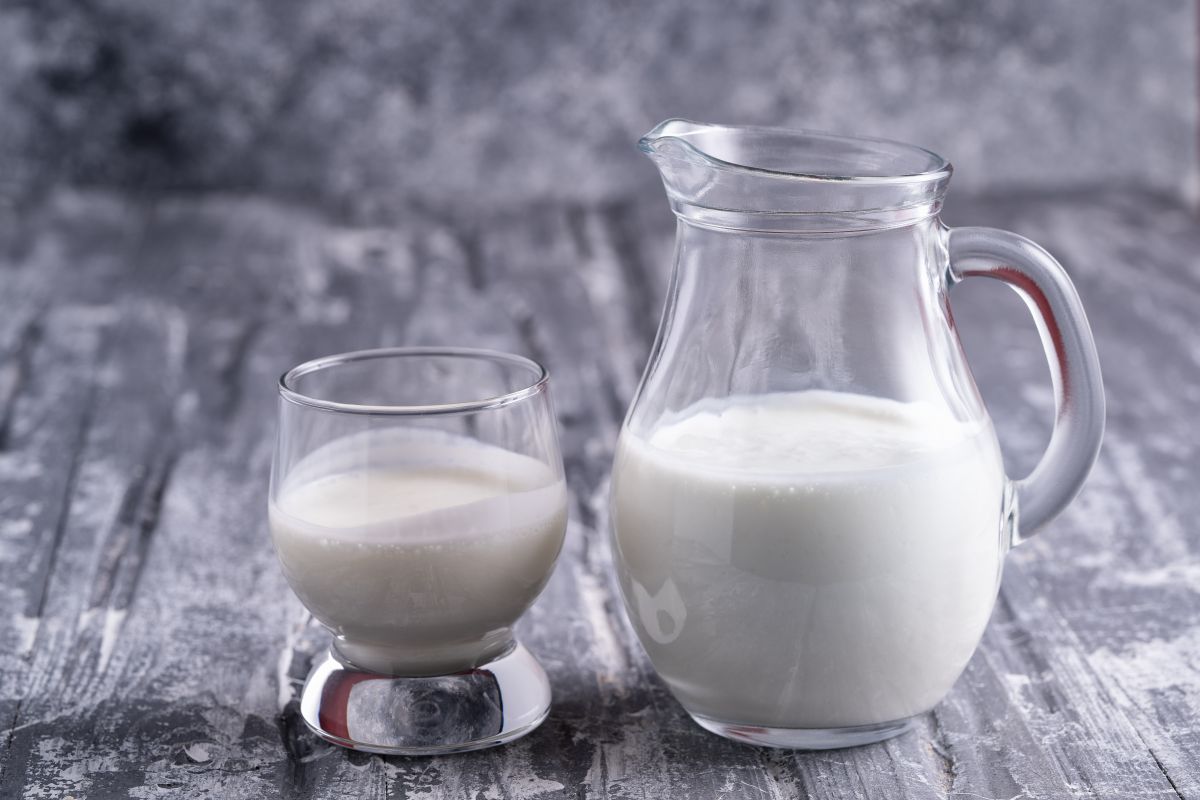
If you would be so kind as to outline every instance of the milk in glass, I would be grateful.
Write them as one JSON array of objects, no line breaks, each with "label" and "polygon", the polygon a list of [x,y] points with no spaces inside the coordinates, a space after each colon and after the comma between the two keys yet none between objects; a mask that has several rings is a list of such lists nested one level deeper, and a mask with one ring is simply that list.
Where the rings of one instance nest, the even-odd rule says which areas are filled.
[{"label": "milk in glass", "polygon": [[[269,508],[273,540],[289,583],[308,609],[338,636],[334,646],[346,660],[367,670],[406,675],[442,675],[491,659],[512,643],[510,627],[537,596],[551,572],[566,528],[566,493],[564,481],[539,460],[465,438],[438,433],[392,431],[347,437],[324,447],[291,472]],[[357,466],[339,472],[338,464]]]}]

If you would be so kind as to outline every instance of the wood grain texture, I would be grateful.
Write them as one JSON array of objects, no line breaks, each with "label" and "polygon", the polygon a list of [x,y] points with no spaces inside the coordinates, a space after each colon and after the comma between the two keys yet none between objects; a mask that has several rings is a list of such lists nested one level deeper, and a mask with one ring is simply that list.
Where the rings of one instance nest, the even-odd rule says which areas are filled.
[{"label": "wood grain texture", "polygon": [[[619,607],[605,532],[607,477],[615,435],[649,349],[666,283],[672,223],[662,203],[520,208],[485,219],[451,219],[415,212],[391,228],[357,227],[272,201],[217,196],[154,198],[61,190],[0,220],[0,797],[379,798],[1063,798],[1200,798],[1200,497],[1200,432],[1192,422],[1200,402],[1200,225],[1169,201],[1141,195],[1014,195],[949,201],[949,222],[1008,227],[1038,240],[1063,260],[1080,288],[1099,342],[1109,395],[1109,430],[1100,461],[1081,497],[1042,534],[1009,555],[998,606],[982,645],[950,696],[906,736],[880,745],[821,754],[747,748],[707,734],[690,722],[649,666]],[[556,691],[552,715],[535,734],[498,750],[434,759],[382,758],[324,746],[303,728],[295,700],[310,660],[325,640],[282,580],[265,531],[265,499],[278,373],[302,359],[360,347],[427,343],[488,346],[530,354],[550,367],[573,503],[567,547],[547,591],[520,624],[522,638],[545,663]],[[1047,437],[1054,407],[1036,335],[1020,302],[1002,288],[978,282],[954,289],[954,312],[1015,475],[1030,468]]]}]

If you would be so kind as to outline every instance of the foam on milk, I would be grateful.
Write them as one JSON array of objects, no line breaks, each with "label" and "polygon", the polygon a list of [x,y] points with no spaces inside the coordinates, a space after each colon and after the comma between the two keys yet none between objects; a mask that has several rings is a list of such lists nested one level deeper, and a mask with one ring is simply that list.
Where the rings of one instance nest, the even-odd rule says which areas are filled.
[{"label": "foam on milk", "polygon": [[689,711],[722,722],[793,728],[829,728],[897,720],[930,709],[948,690],[972,654],[990,614],[1000,576],[1005,479],[995,437],[988,423],[961,423],[936,407],[844,393],[809,391],[703,401],[668,419],[644,439],[625,430],[619,443],[613,482],[613,527],[627,608],[655,667]]},{"label": "foam on milk", "polygon": [[466,668],[491,658],[511,642],[510,627],[543,588],[561,546],[566,524],[566,492],[563,479],[538,460],[468,439],[430,431],[395,429],[340,439],[314,452],[290,472],[269,510],[273,540],[290,585],[313,614],[337,635],[336,646],[349,661],[366,668],[398,674],[438,674]]}]

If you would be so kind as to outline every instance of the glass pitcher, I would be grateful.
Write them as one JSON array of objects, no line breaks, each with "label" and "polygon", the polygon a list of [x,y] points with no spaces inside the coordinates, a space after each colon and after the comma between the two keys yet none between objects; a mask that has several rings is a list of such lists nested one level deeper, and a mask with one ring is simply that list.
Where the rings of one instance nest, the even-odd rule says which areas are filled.
[{"label": "glass pitcher", "polygon": [[[825,748],[867,743],[899,734],[947,693],[969,660],[991,615],[1006,550],[1055,516],[1075,496],[1095,460],[1103,433],[1104,401],[1097,353],[1079,298],[1062,267],[1040,247],[1016,234],[985,228],[947,229],[937,217],[952,165],[927,150],[888,141],[669,120],[639,141],[660,170],[677,225],[673,274],[657,339],[619,438],[611,489],[612,538],[626,610],[655,668],[691,716],[706,729],[731,738],[774,747]],[[1035,317],[1053,374],[1058,417],[1047,451],[1028,478],[1005,477],[998,443],[957,336],[947,300],[949,289],[971,275],[1002,279],[1024,298]]]}]

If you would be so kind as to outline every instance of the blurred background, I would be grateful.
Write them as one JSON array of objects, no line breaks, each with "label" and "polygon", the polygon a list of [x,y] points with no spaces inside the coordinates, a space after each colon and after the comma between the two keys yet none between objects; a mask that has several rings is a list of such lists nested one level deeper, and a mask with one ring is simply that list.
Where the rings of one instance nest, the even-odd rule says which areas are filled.
[{"label": "blurred background", "polygon": [[50,183],[268,194],[316,204],[361,220],[383,220],[406,208],[485,210],[533,199],[595,204],[655,190],[656,176],[632,146],[636,138],[665,117],[680,116],[706,121],[772,124],[893,138],[926,146],[950,158],[958,168],[953,190],[961,193],[1034,188],[1083,189],[1131,185],[1193,201],[1197,194],[1196,13],[1189,0],[1096,0],[1087,2],[900,0],[894,2],[667,0],[660,2],[395,2],[391,0],[212,0],[170,4],[155,0],[8,0],[0,16],[0,197],[12,204]]}]

